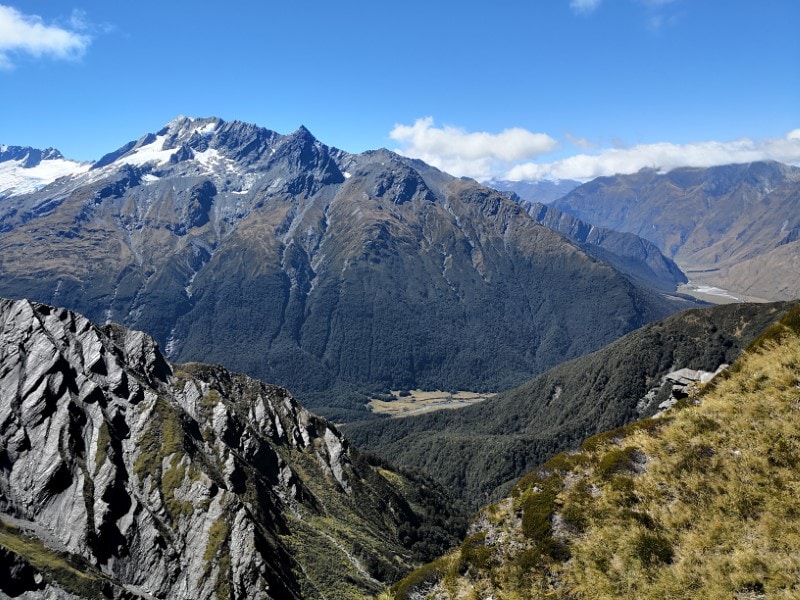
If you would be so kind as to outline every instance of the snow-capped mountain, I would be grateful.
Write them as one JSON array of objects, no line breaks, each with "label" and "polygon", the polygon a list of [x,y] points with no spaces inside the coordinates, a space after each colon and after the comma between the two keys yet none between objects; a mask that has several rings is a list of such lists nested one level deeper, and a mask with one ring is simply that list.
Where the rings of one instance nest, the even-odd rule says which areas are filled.
[{"label": "snow-capped mountain", "polygon": [[0,198],[29,193],[40,189],[62,177],[75,175],[88,171],[90,164],[67,159],[56,149],[52,148],[42,149],[18,146],[0,145]]}]

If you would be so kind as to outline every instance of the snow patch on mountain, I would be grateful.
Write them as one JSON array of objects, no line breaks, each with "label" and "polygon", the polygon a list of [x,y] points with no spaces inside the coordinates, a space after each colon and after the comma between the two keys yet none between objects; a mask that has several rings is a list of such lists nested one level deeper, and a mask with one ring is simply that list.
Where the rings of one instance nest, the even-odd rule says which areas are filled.
[{"label": "snow patch on mountain", "polygon": [[167,137],[166,135],[159,135],[151,142],[137,147],[130,153],[121,157],[116,162],[117,165],[122,164],[126,164],[134,166],[141,166],[153,162],[160,165],[168,162],[171,156],[176,152],[174,148],[164,150],[163,147]]},{"label": "snow patch on mountain", "polygon": [[57,159],[43,160],[34,167],[24,167],[24,159],[0,162],[0,197],[11,196],[34,192],[65,176],[74,176],[85,172],[90,168],[90,163],[82,163],[62,158]]}]

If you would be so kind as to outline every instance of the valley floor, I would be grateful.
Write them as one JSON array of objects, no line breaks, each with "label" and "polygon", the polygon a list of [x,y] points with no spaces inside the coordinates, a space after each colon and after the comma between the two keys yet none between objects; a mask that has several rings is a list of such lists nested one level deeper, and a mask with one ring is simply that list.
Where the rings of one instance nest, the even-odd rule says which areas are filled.
[{"label": "valley floor", "polygon": [[393,400],[372,399],[368,406],[372,412],[379,414],[385,414],[393,418],[399,418],[431,412],[438,410],[461,408],[482,402],[494,396],[494,393],[481,394],[467,391],[448,392],[439,390],[427,391],[417,389],[409,391],[404,397],[399,391],[392,391]]}]

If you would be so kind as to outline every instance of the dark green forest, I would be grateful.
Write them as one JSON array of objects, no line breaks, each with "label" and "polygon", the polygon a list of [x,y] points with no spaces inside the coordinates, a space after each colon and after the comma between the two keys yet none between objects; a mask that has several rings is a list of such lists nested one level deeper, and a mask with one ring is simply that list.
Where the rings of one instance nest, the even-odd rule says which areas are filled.
[{"label": "dark green forest", "polygon": [[730,364],[748,344],[790,307],[790,303],[738,304],[686,311],[632,332],[601,350],[558,366],[512,390],[499,394],[486,402],[463,409],[435,412],[418,416],[350,424],[344,427],[346,434],[357,445],[390,459],[397,464],[418,466],[438,481],[456,490],[472,508],[502,496],[517,478],[561,451],[579,446],[582,440],[595,434],[618,427],[653,413],[660,397],[648,407],[636,409],[641,399],[651,389],[660,385],[662,377],[671,371],[686,368],[714,371],[722,364]]}]

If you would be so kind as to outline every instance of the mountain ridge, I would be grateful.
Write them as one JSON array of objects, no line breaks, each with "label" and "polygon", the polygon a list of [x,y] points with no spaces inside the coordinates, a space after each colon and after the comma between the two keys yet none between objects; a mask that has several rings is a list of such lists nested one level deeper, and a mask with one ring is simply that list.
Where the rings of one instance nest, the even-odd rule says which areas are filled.
[{"label": "mountain ridge", "polygon": [[560,452],[571,449],[587,437],[656,413],[659,404],[669,398],[674,382],[665,376],[684,368],[714,373],[721,365],[731,363],[748,343],[792,307],[792,303],[738,304],[685,311],[635,330],[594,353],[560,364],[516,388],[505,391],[479,404],[464,408],[396,419],[346,424],[342,430],[357,445],[400,464],[414,464],[443,484],[459,492],[466,503],[474,508],[498,498],[521,475]]},{"label": "mountain ridge", "polygon": [[493,597],[584,599],[641,598],[741,598],[792,597],[798,588],[795,542],[800,535],[793,491],[799,479],[796,408],[800,358],[800,309],[796,306],[761,335],[729,369],[693,391],[681,403],[659,418],[647,419],[585,440],[580,450],[560,454],[524,477],[505,499],[483,509],[474,519],[469,535],[459,548],[416,571],[380,597],[384,600],[405,600],[423,595],[436,598]]},{"label": "mountain ridge", "polygon": [[0,579],[0,591],[10,593],[16,584],[35,594],[67,592],[82,597],[199,599],[226,596],[245,598],[315,598],[366,595],[377,591],[415,562],[454,541],[461,517],[458,506],[432,482],[399,473],[356,452],[334,426],[306,411],[285,390],[209,364],[169,365],[150,336],[112,324],[98,328],[76,313],[28,301],[0,300],[0,541],[5,568],[12,565],[26,576]]}]

